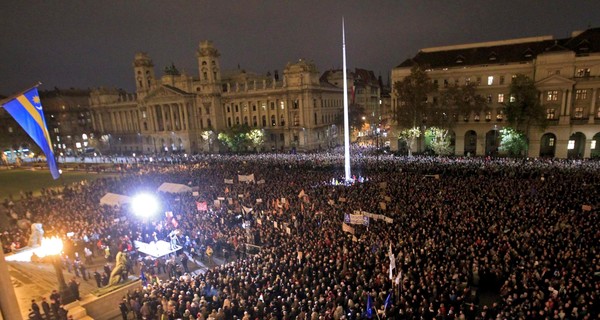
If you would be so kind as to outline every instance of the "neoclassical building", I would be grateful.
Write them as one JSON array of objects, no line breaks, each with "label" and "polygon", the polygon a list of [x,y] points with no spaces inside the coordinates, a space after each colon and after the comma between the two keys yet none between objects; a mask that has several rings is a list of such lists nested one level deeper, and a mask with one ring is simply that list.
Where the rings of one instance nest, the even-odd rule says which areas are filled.
[{"label": "neoclassical building", "polygon": [[[498,147],[499,130],[507,125],[502,110],[502,103],[509,100],[509,86],[512,78],[517,74],[523,74],[534,80],[540,93],[540,101],[545,108],[549,126],[545,129],[535,128],[530,131],[529,157],[547,156],[561,158],[587,158],[600,156],[600,103],[598,97],[600,90],[600,27],[572,33],[571,37],[561,39],[545,36],[439,47],[422,49],[414,56],[391,70],[392,84],[409,75],[412,67],[417,65],[426,70],[433,82],[438,84],[439,92],[454,84],[477,83],[479,93],[487,99],[490,109],[484,114],[472,114],[468,117],[461,118],[453,129],[455,137],[455,154],[487,155],[494,152]],[[392,91],[392,110],[400,106],[396,95]]]},{"label": "neoclassical building", "polygon": [[329,147],[340,143],[339,125],[343,110],[343,90],[321,79],[319,72],[314,63],[303,60],[287,64],[280,77],[276,70],[273,74],[259,75],[238,68],[232,72],[224,72],[220,66],[220,54],[210,41],[200,42],[196,55],[198,62],[198,76],[192,76],[180,73],[175,66],[167,67],[160,78],[156,78],[153,61],[145,52],[136,54],[133,64],[136,86],[136,94],[128,94],[120,90],[99,88],[90,92],[90,106],[93,126],[109,153],[140,153],[183,152],[188,153],[218,151],[217,133],[237,125],[244,124],[263,131],[265,139],[264,150],[286,150],[295,149],[302,151]]}]

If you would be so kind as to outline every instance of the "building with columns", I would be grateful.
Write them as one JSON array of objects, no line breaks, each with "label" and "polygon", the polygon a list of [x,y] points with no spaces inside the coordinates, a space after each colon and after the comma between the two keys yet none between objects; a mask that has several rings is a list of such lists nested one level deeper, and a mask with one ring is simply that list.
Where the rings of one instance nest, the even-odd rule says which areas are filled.
[{"label": "building with columns", "polygon": [[[531,129],[528,156],[533,157],[581,158],[600,157],[600,105],[598,97],[600,90],[600,27],[572,33],[571,37],[561,39],[545,36],[439,47],[421,49],[415,56],[392,69],[392,83],[399,81],[410,74],[411,68],[416,65],[424,69],[441,91],[451,85],[475,82],[478,86],[478,93],[487,99],[490,110],[482,114],[473,114],[459,120],[453,131],[455,139],[455,155],[483,155],[492,154],[497,150],[500,129],[507,125],[503,112],[503,103],[508,101],[511,78],[518,74],[523,74],[534,80],[537,88],[540,92],[540,101],[544,107],[549,124],[546,129],[536,128]],[[392,110],[400,106],[396,95],[392,91]]]},{"label": "building with columns", "polygon": [[147,154],[170,152],[193,153],[220,151],[216,133],[244,124],[254,129],[262,129],[265,139],[264,150],[287,150],[295,149],[302,151],[331,147],[340,143],[339,120],[343,111],[343,90],[321,79],[315,64],[302,59],[286,65],[281,78],[276,70],[273,74],[259,75],[242,69],[226,72],[220,68],[220,54],[211,41],[200,42],[196,55],[198,62],[198,76],[193,76],[181,73],[174,65],[165,68],[162,76],[157,79],[151,58],[145,53],[136,53],[133,64],[136,87],[136,94],[129,94],[120,90],[100,88],[90,92],[90,105],[93,126],[108,153]]}]

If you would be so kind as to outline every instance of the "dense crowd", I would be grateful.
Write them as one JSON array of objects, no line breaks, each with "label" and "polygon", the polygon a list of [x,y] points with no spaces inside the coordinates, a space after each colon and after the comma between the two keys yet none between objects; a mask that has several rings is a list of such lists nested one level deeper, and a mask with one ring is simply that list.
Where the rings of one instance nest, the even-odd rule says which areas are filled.
[{"label": "dense crowd", "polygon": [[[166,240],[170,231],[179,230],[179,242],[193,258],[203,255],[209,246],[216,252],[224,250],[236,256],[234,260],[194,276],[182,271],[161,282],[152,277],[157,268],[143,268],[152,280],[127,296],[119,308],[125,313],[133,312],[139,319],[352,319],[373,318],[406,319],[598,319],[600,286],[598,212],[600,192],[600,162],[584,161],[520,160],[479,158],[427,158],[359,155],[353,162],[354,184],[331,183],[343,177],[342,159],[337,153],[308,155],[271,155],[191,157],[173,164],[130,164],[120,177],[66,187],[59,195],[47,193],[5,206],[10,215],[43,223],[48,233],[62,235],[73,232],[67,240],[66,255],[83,254],[86,247],[96,255],[113,255],[136,239],[149,243],[154,236]],[[197,193],[159,194],[162,214],[144,222],[123,209],[98,206],[99,199],[107,192],[131,195],[144,191],[153,193],[163,181],[194,186]],[[368,225],[352,225],[353,233],[342,231],[344,215],[359,210],[394,219],[392,223],[370,218]],[[2,235],[4,245],[27,237],[27,230],[18,231],[16,226]],[[239,184],[236,177],[254,173],[255,182]],[[198,211],[197,203],[208,202],[208,211]],[[390,274],[390,249],[397,265]],[[250,253],[248,243],[261,249]],[[226,184],[224,179],[234,179],[234,184]]]}]

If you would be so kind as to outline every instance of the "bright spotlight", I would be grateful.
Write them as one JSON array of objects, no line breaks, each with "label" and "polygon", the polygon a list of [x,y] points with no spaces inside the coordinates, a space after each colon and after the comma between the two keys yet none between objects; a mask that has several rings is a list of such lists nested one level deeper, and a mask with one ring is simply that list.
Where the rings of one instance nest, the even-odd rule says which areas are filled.
[{"label": "bright spotlight", "polygon": [[141,216],[143,217],[147,217],[152,215],[158,211],[158,204],[155,198],[148,194],[141,194],[134,197],[131,204],[131,207],[135,215]]}]

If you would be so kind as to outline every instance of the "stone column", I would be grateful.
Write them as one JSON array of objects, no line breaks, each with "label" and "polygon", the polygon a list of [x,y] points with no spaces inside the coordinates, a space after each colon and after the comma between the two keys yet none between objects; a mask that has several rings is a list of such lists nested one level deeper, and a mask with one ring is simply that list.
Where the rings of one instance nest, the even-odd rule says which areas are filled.
[{"label": "stone column", "polygon": [[163,127],[163,131],[167,131],[167,121],[166,123],[167,116],[166,116],[168,111],[165,107],[164,105],[160,105],[161,110],[162,114]]},{"label": "stone column", "polygon": [[562,91],[561,103],[561,107],[560,116],[566,115],[566,106],[567,104],[566,99],[567,95],[567,91],[568,90],[564,89]]},{"label": "stone column", "polygon": [[464,134],[462,135],[455,135],[455,150],[454,154],[458,156],[463,156],[464,154]]},{"label": "stone column", "polygon": [[486,135],[484,134],[477,133],[476,156],[485,156],[486,146],[485,144],[486,140]]},{"label": "stone column", "polygon": [[116,119],[113,111],[109,111],[110,119],[110,125],[111,129],[113,132],[117,132],[118,129],[117,128]]},{"label": "stone column", "polygon": [[559,139],[557,135],[557,137],[555,151],[555,157],[558,158],[562,159],[566,159],[568,154],[568,150],[567,148],[569,139]]},{"label": "stone column", "polygon": [[595,88],[594,87],[591,91],[592,99],[589,112],[588,123],[590,124],[594,124],[595,120],[596,110],[597,89]]},{"label": "stone column", "polygon": [[[16,295],[12,284],[11,277],[9,272],[8,265],[5,260],[5,258],[3,250],[0,250],[0,286],[2,294],[0,294],[0,318],[8,320],[8,319],[23,320]],[[2,245],[0,242],[0,248]]]},{"label": "stone column", "polygon": [[585,141],[584,149],[584,153],[583,155],[584,159],[589,159],[591,155],[591,144],[593,140],[593,137],[589,138],[588,137]]},{"label": "stone column", "polygon": [[571,109],[572,105],[572,91],[574,90],[568,90],[567,97],[566,109],[566,113],[564,113],[568,116],[570,116]]},{"label": "stone column", "polygon": [[174,131],[176,131],[175,115],[174,110],[174,105],[172,104],[170,104],[168,105],[170,116],[171,130]]}]

